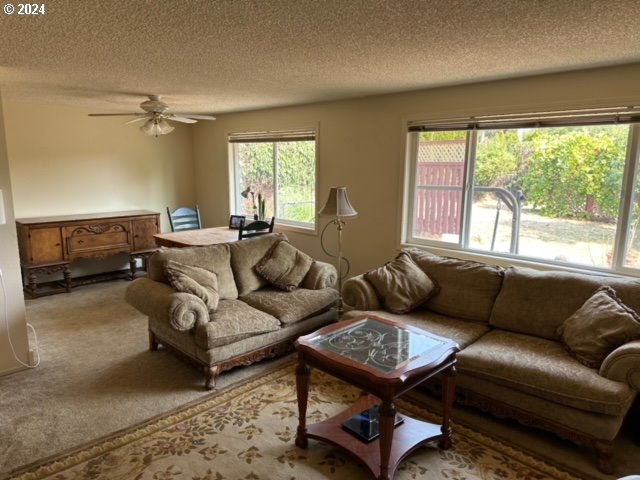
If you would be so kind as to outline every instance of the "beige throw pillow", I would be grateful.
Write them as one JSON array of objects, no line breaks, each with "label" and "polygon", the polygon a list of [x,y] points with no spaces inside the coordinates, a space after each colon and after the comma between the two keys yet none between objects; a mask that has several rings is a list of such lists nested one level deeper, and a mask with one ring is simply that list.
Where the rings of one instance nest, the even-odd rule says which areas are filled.
[{"label": "beige throw pillow", "polygon": [[276,287],[286,291],[292,291],[300,285],[311,267],[313,260],[311,257],[296,248],[287,241],[280,241],[273,246],[270,250],[255,267],[257,273],[271,284]]},{"label": "beige throw pillow", "polygon": [[581,363],[592,368],[599,368],[608,354],[618,347],[636,338],[640,338],[640,316],[620,301],[611,287],[602,286],[598,289],[585,303],[558,328],[557,333],[561,336],[567,350]]},{"label": "beige throw pillow", "polygon": [[216,311],[219,303],[219,290],[218,281],[216,273],[200,267],[187,265],[171,260],[167,260],[165,268],[165,272],[168,279],[173,288],[178,291],[192,294],[202,299],[211,313]]},{"label": "beige throw pillow", "polygon": [[410,311],[427,300],[432,294],[436,293],[437,288],[433,281],[418,267],[406,252],[402,252],[392,261],[387,263],[383,266],[365,273],[365,279],[371,283],[386,309],[392,313],[403,314]]}]

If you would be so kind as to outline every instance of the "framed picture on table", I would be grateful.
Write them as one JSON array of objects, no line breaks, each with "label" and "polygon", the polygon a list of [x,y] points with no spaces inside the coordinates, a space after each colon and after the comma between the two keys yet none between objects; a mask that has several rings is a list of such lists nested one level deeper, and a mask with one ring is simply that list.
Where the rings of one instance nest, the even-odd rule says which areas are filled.
[{"label": "framed picture on table", "polygon": [[231,229],[239,229],[240,224],[242,220],[246,218],[244,215],[232,215],[230,216],[229,227]]}]

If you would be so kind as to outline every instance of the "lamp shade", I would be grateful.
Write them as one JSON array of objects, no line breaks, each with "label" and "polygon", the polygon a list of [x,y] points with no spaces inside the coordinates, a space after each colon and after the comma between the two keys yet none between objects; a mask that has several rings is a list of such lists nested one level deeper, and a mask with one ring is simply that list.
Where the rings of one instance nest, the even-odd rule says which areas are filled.
[{"label": "lamp shade", "polygon": [[336,187],[331,187],[329,196],[324,206],[319,213],[319,215],[323,215],[337,217],[353,217],[357,215],[357,213],[350,203],[347,193],[346,187],[342,186],[338,186]]},{"label": "lamp shade", "polygon": [[145,134],[151,136],[155,136],[167,134],[175,129],[165,120],[161,118],[150,118],[144,125],[139,128]]},{"label": "lamp shade", "polygon": [[249,195],[251,192],[251,186],[248,186],[240,193],[243,198],[247,199]]}]

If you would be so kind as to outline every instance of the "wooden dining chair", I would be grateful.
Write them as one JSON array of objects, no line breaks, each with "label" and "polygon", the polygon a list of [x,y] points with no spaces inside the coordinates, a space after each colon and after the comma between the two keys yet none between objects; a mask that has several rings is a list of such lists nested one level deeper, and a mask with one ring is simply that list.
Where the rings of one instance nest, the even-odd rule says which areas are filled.
[{"label": "wooden dining chair", "polygon": [[199,209],[196,204],[195,209],[184,207],[180,207],[172,212],[167,206],[167,212],[172,232],[187,230],[201,229],[201,222]]},{"label": "wooden dining chair", "polygon": [[240,219],[238,233],[238,240],[267,234],[273,232],[274,224],[275,217],[271,217],[270,222],[259,220],[252,221],[246,224],[244,219]]}]

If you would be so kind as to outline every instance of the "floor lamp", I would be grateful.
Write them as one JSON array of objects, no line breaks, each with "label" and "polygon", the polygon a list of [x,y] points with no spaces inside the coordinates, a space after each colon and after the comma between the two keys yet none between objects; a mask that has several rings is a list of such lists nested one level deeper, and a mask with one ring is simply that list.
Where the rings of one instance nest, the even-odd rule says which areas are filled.
[{"label": "floor lamp", "polygon": [[[330,257],[337,258],[338,284],[338,291],[339,295],[338,304],[338,317],[340,318],[343,312],[342,289],[342,283],[343,277],[347,275],[349,270],[349,263],[347,259],[342,257],[342,231],[345,225],[343,217],[356,217],[357,213],[351,204],[347,195],[347,187],[339,186],[337,187],[331,187],[329,196],[323,208],[320,210],[319,215],[335,217],[327,224],[322,231],[321,236],[321,246],[324,252]],[[336,225],[338,236],[338,255],[333,255],[326,250],[323,239],[326,229],[331,224]],[[342,268],[343,259],[347,264],[347,270],[343,275]]]}]

